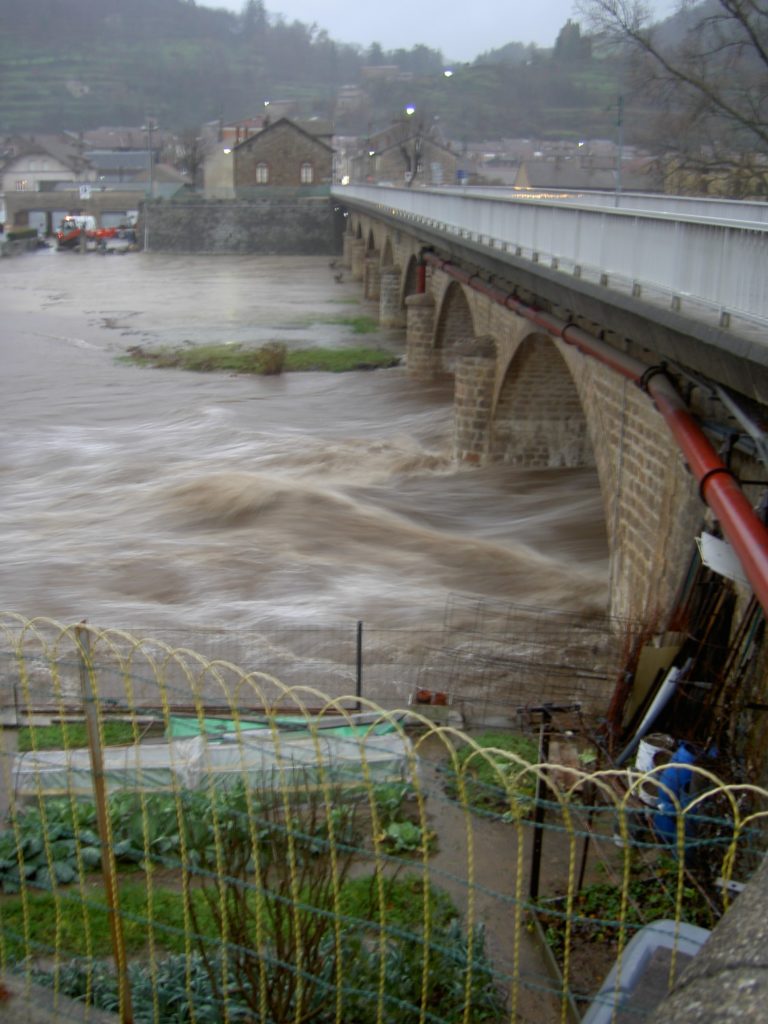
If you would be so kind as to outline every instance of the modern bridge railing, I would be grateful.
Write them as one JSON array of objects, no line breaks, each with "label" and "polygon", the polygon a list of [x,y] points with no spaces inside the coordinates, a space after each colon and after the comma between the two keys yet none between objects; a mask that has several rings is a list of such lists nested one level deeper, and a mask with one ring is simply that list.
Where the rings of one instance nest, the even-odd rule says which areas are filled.
[{"label": "modern bridge railing", "polygon": [[523,188],[504,186],[448,186],[439,190],[450,194],[507,199],[513,198],[529,203],[554,203],[560,205],[607,209],[616,209],[678,215],[684,217],[703,217],[721,221],[755,222],[768,225],[768,202],[761,202],[700,197],[631,192],[563,190]]},{"label": "modern bridge railing", "polygon": [[[409,189],[357,185],[333,188],[334,197],[370,207],[371,211],[429,226],[432,230],[515,255],[654,302],[661,302],[692,317],[713,316],[725,327],[734,315],[758,325],[768,324],[768,222],[738,219],[746,210],[733,204],[704,201],[695,208],[707,215],[685,213],[679,202],[671,207],[664,197],[658,197],[656,209],[652,209],[653,197],[639,197],[630,209],[624,196],[621,207],[595,206],[571,196],[559,200],[537,194],[535,202],[511,192],[505,196],[491,195],[488,191]],[[763,204],[747,204],[746,209],[761,213]]]}]

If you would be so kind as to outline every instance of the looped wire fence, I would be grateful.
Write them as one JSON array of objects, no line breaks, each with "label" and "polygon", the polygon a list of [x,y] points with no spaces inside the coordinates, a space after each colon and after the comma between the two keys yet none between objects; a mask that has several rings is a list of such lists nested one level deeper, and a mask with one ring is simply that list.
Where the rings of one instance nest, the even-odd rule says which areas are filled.
[{"label": "looped wire fence", "polygon": [[[549,763],[538,760],[540,733],[473,735],[415,705],[387,710],[360,695],[330,697],[310,685],[285,685],[272,675],[122,632],[5,615],[0,622],[0,654],[7,698],[0,729],[0,778],[4,803],[0,839],[0,968],[28,985],[52,987],[64,1020],[69,999],[116,1012],[123,1021],[393,1022],[560,1021],[576,1019],[596,998],[610,1004],[620,989],[598,991],[609,969],[620,968],[630,940],[648,926],[680,937],[692,926],[710,930],[763,857],[768,794],[759,787],[724,783],[703,766],[685,766],[685,786],[672,785],[662,770],[585,770],[596,754],[567,731]],[[673,941],[663,983],[672,984],[685,957]]]}]

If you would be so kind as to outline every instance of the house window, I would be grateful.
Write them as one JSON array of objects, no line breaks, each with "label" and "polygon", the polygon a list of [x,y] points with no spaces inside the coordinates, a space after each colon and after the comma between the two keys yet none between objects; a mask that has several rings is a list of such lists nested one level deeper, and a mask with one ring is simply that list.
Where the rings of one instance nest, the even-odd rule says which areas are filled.
[{"label": "house window", "polygon": [[269,183],[269,167],[267,163],[261,162],[256,165],[256,183],[260,185],[265,185]]},{"label": "house window", "polygon": [[15,185],[16,191],[27,191],[29,188],[29,179],[17,179]]},{"label": "house window", "polygon": [[314,177],[314,171],[312,163],[308,162],[302,162],[300,169],[300,183],[308,185],[313,183]]}]

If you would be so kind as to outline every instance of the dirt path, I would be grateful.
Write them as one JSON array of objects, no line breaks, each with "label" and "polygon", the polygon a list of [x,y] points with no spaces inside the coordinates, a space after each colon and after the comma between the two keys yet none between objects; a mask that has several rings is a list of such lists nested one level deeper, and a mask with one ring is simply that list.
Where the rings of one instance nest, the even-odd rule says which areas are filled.
[{"label": "dirt path", "polygon": [[[510,992],[509,1005],[513,1006],[512,989],[517,976],[516,1020],[552,1024],[560,1020],[559,1000],[551,991],[556,987],[532,935],[526,927],[524,914],[516,928],[517,864],[522,863],[520,899],[527,900],[532,832],[529,826],[519,830],[513,825],[469,813],[445,796],[439,765],[445,754],[440,740],[430,739],[420,746],[419,752],[423,759],[423,787],[428,797],[427,808],[431,825],[439,836],[437,852],[429,859],[430,881],[448,891],[466,923],[471,902],[475,921],[484,925],[486,932],[486,949],[495,971]],[[558,869],[554,856],[554,843],[550,845],[543,871],[547,874]],[[517,844],[521,838],[522,853]]]}]

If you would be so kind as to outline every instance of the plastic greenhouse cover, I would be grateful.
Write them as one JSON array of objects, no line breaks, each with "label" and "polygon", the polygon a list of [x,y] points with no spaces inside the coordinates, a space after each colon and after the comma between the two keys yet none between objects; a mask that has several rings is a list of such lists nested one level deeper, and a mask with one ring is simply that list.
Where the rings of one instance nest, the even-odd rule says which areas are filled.
[{"label": "plastic greenhouse cover", "polygon": [[[336,730],[322,730],[313,735],[299,731],[274,734],[269,729],[211,738],[204,736],[158,743],[106,748],[103,754],[105,783],[109,792],[124,790],[143,791],[193,789],[233,785],[243,778],[250,786],[303,785],[322,776],[326,781],[357,785],[408,780],[415,771],[416,758],[408,738],[398,733],[380,735],[366,728],[348,730],[349,735],[338,735]],[[28,752],[14,756],[13,782],[17,798],[61,796],[93,797],[93,784],[89,751],[85,749]]]},{"label": "plastic greenhouse cover", "polygon": [[[202,733],[210,735],[258,730],[270,730],[274,727],[299,731],[308,735],[319,729],[337,735],[365,735],[372,729],[377,735],[394,731],[396,727],[395,720],[389,719],[381,720],[380,714],[352,715],[347,719],[340,716],[307,719],[302,717],[277,716],[267,721],[236,720],[229,718],[204,717],[202,721],[196,717],[170,716],[167,733],[169,738],[198,736]],[[350,724],[331,725],[332,722],[349,722]],[[363,720],[368,720],[369,724],[363,724]]]}]

